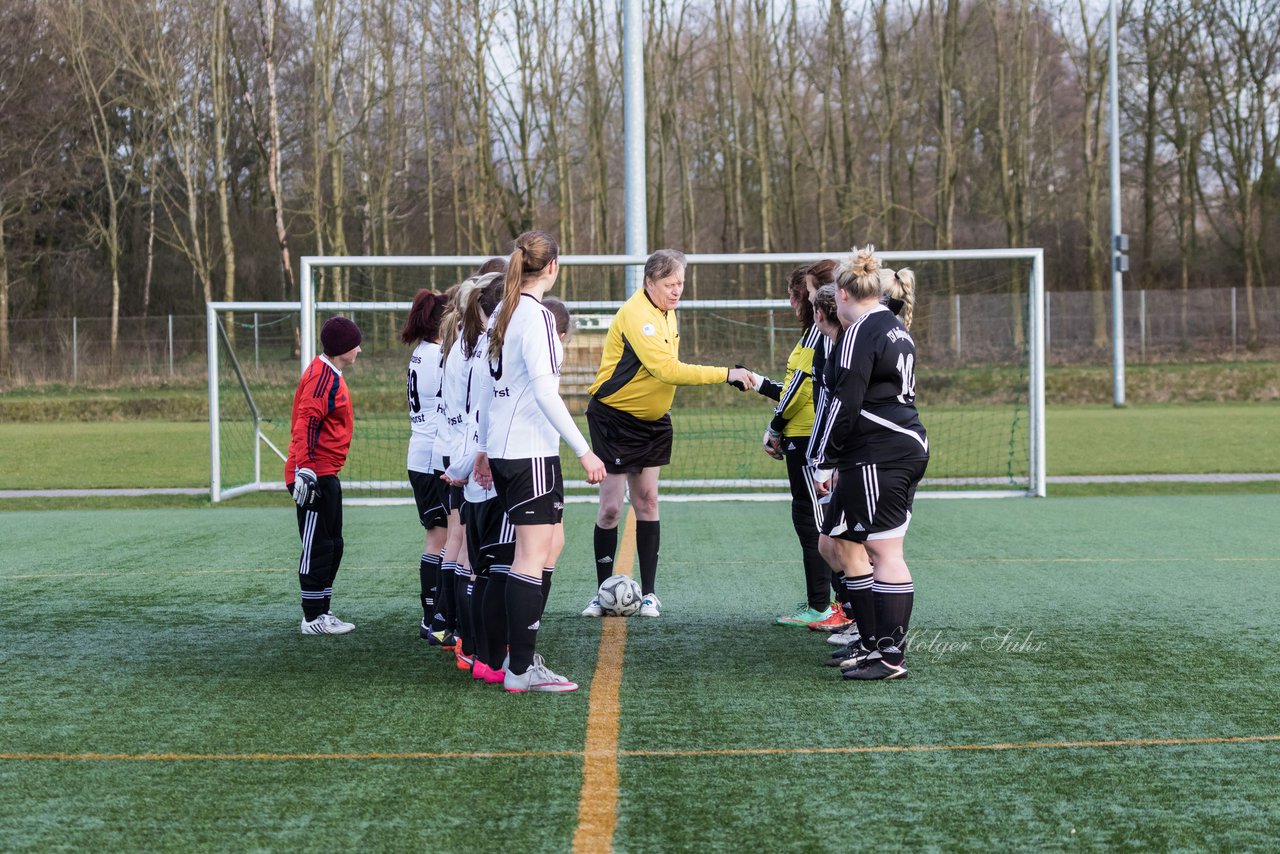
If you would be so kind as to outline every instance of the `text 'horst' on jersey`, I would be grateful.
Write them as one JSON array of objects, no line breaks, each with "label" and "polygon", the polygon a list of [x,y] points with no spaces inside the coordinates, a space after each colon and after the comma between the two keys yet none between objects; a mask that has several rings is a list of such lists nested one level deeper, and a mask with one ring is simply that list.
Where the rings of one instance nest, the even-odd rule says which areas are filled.
[{"label": "text 'horst' on jersey", "polygon": [[[492,380],[492,397],[489,403],[487,445],[488,457],[502,459],[521,459],[558,456],[560,436],[543,414],[535,399],[532,382],[536,378],[548,375],[559,377],[563,358],[563,350],[553,317],[533,295],[522,294],[505,333],[500,357],[486,359]],[[501,312],[500,308],[495,310],[490,328]]]},{"label": "text 'horst' on jersey", "polygon": [[441,384],[441,349],[438,343],[422,341],[415,348],[410,358],[407,374],[407,387],[408,407],[411,430],[408,452],[407,468],[412,471],[431,472],[433,449],[438,428]]},{"label": "text 'horst' on jersey", "polygon": [[843,331],[831,356],[835,360],[822,441],[825,458],[842,468],[862,463],[878,463],[928,457],[928,439],[915,405],[915,373],[916,351],[913,339],[897,317],[885,307],[878,307],[861,316]]}]

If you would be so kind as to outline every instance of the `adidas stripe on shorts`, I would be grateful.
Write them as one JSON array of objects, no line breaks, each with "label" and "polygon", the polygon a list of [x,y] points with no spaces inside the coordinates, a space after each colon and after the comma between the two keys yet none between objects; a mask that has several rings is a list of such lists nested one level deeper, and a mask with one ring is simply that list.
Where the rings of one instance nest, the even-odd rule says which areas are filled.
[{"label": "adidas stripe on shorts", "polygon": [[560,460],[557,456],[519,459],[490,459],[495,491],[512,525],[557,524],[563,519],[564,491]]},{"label": "adidas stripe on shorts", "polygon": [[908,527],[916,488],[923,476],[927,465],[927,458],[879,463],[864,463],[848,469],[841,469],[832,505],[842,511],[848,532],[839,536],[858,542],[903,537]]}]

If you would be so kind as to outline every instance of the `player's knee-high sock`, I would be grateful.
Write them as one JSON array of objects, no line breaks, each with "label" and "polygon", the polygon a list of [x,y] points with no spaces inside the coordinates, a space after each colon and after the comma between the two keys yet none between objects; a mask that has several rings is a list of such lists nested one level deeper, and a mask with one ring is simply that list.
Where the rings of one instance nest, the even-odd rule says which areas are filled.
[{"label": "player's knee-high sock", "polygon": [[487,574],[478,574],[473,581],[470,599],[471,610],[470,615],[470,635],[473,641],[474,654],[478,660],[487,664],[490,658],[488,643],[488,637],[483,618],[483,602],[487,590],[489,578]]},{"label": "player's knee-high sock", "polygon": [[555,566],[543,568],[541,587],[542,601],[542,607],[544,613],[548,601],[552,584],[552,580]]},{"label": "player's knee-high sock", "polygon": [[446,559],[442,564],[439,590],[436,598],[437,612],[443,619],[443,628],[449,631],[453,631],[457,628],[455,607],[456,579],[456,562]]},{"label": "player's knee-high sock", "polygon": [[655,592],[656,574],[659,554],[660,536],[660,524],[659,520],[645,521],[636,521],[636,534],[638,561],[640,569],[642,593],[646,595]]},{"label": "player's knee-high sock", "polygon": [[877,645],[885,661],[891,664],[900,665],[904,657],[904,647],[908,629],[914,596],[913,582],[897,583],[874,582],[872,590],[880,606],[881,620],[878,626]]},{"label": "player's knee-high sock", "polygon": [[423,614],[423,622],[430,626],[435,614],[435,591],[438,585],[438,580],[441,564],[439,555],[434,555],[423,554],[420,560],[419,572],[420,580],[420,597]]},{"label": "player's knee-high sock", "polygon": [[451,580],[451,575],[447,574],[444,559],[446,551],[443,547],[435,557],[434,562],[438,569],[433,587],[433,612],[431,622],[431,628],[433,632],[443,632],[447,627],[447,615],[445,611],[445,592],[451,588],[451,584],[446,584],[446,580]]},{"label": "player's knee-high sock", "polygon": [[844,584],[863,647],[869,650],[875,649],[874,643],[877,636],[877,629],[875,607],[875,598],[872,590],[873,584],[873,575],[868,575],[844,578]]},{"label": "player's knee-high sock", "polygon": [[507,646],[507,620],[506,591],[509,567],[493,566],[490,571],[489,580],[482,604],[482,618],[487,641],[489,658],[484,662],[496,670],[501,669]]},{"label": "player's knee-high sock", "polygon": [[506,586],[507,625],[511,672],[519,675],[524,673],[532,663],[540,621],[542,608],[541,581],[511,571]]},{"label": "player's knee-high sock", "polygon": [[471,615],[473,588],[469,570],[465,567],[461,567],[459,573],[456,577],[455,608],[457,615],[457,633],[461,639],[462,651],[465,655],[474,655],[474,648],[473,629],[470,619]]},{"label": "player's knee-high sock", "polygon": [[613,574],[614,564],[618,542],[618,528],[602,528],[597,524],[594,529],[594,546],[597,576],[597,586]]}]

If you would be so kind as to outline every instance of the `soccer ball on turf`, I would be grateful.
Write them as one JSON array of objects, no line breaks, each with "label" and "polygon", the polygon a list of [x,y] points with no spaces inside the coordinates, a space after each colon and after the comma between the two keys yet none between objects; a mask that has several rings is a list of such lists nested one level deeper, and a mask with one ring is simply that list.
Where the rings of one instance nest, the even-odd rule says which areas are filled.
[{"label": "soccer ball on turf", "polygon": [[607,615],[625,617],[636,613],[641,607],[642,594],[640,586],[632,577],[624,575],[612,575],[599,586],[597,597],[602,609]]}]

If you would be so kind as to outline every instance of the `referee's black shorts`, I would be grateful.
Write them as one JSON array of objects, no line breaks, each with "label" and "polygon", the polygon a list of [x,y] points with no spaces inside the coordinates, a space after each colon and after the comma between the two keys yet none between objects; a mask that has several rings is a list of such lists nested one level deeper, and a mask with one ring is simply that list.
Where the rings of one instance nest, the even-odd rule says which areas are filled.
[{"label": "referee's black shorts", "polygon": [[603,403],[594,397],[588,403],[586,414],[593,451],[600,457],[609,473],[637,473],[646,468],[669,465],[671,458],[673,430],[669,412],[656,421],[646,421]]}]

